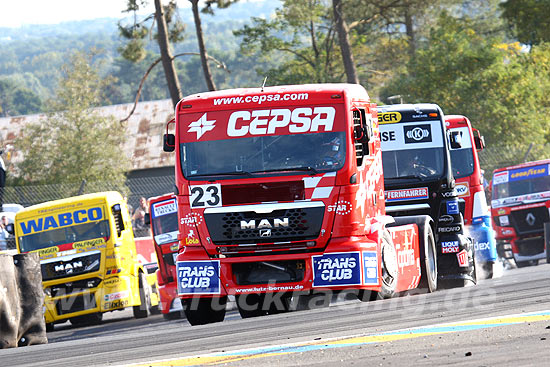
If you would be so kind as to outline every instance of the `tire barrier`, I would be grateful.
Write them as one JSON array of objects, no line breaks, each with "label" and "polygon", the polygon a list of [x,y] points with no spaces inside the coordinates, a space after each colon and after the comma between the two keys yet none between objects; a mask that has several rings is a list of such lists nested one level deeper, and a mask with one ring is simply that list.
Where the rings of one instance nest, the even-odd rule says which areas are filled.
[{"label": "tire barrier", "polygon": [[47,343],[46,328],[43,311],[44,303],[44,297],[39,256],[35,253],[15,254],[17,255],[0,254],[0,349]]}]

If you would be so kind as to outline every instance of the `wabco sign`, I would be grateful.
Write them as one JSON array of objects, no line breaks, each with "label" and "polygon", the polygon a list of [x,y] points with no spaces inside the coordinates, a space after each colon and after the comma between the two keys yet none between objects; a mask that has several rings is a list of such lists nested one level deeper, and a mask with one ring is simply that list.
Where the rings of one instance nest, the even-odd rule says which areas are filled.
[{"label": "wabco sign", "polygon": [[76,224],[80,224],[92,221],[103,219],[103,212],[101,207],[92,207],[94,208],[76,210],[73,212],[69,212],[38,218],[28,220],[20,223],[20,227],[23,235],[57,228]]}]

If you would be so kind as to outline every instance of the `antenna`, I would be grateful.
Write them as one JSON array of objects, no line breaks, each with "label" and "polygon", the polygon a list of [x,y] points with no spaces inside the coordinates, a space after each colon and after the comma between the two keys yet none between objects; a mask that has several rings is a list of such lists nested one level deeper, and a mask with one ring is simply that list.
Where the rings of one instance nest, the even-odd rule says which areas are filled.
[{"label": "antenna", "polygon": [[264,90],[264,88],[267,80],[267,76],[265,76],[264,79],[261,89],[262,93]]}]

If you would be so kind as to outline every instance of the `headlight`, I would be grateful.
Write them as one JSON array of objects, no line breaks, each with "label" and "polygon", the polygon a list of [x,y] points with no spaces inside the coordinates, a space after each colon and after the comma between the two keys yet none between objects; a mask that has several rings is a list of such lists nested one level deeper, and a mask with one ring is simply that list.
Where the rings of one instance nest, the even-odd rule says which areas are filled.
[{"label": "headlight", "polygon": [[509,221],[509,217],[506,215],[499,217],[499,221],[501,226],[509,226],[510,222]]},{"label": "headlight", "polygon": [[48,297],[52,297],[51,290],[51,288],[49,287],[45,288],[44,289],[44,294]]}]

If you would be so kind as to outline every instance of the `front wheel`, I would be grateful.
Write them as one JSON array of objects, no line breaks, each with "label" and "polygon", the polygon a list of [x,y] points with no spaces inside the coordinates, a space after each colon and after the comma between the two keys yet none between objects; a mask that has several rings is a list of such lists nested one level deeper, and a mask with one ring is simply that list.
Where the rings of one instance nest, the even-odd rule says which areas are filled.
[{"label": "front wheel", "polygon": [[151,299],[150,288],[146,280],[146,277],[144,273],[140,272],[139,275],[139,285],[140,305],[133,306],[133,314],[136,319],[147,318],[149,314],[149,310],[151,307]]},{"label": "front wheel", "polygon": [[430,293],[434,292],[437,288],[437,255],[434,236],[432,228],[428,219],[418,223],[419,233],[419,246],[420,254],[421,276],[418,288],[425,289]]},{"label": "front wheel", "polygon": [[[192,326],[201,325],[218,322],[222,322],[224,320],[226,311],[227,296],[217,298],[203,298],[186,300],[184,303],[184,312],[188,321]],[[219,300],[216,304],[215,300]]]},{"label": "front wheel", "polygon": [[381,240],[381,257],[382,283],[381,290],[377,292],[375,291],[371,291],[369,297],[370,301],[390,298],[394,296],[397,284],[398,270],[397,254],[390,233],[386,230],[384,230]]}]

